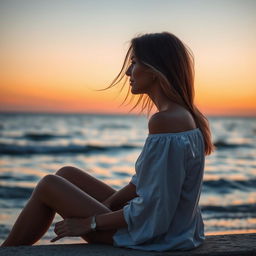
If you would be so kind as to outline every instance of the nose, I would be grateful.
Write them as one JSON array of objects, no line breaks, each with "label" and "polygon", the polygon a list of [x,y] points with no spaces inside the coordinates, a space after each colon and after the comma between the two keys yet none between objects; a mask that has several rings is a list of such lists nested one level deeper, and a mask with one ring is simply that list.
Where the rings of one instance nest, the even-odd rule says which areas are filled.
[{"label": "nose", "polygon": [[126,71],[126,73],[124,73],[128,76],[131,76],[131,64]]}]

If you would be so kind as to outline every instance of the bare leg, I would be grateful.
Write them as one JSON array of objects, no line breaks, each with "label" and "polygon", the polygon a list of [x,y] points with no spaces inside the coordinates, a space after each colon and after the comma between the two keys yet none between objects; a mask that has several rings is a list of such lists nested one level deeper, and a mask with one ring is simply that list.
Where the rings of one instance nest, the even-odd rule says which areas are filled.
[{"label": "bare leg", "polygon": [[85,171],[81,170],[78,168],[71,166],[64,166],[56,172],[56,175],[60,176],[64,178],[94,198],[100,202],[104,201],[114,193],[117,191],[103,182],[92,176]]},{"label": "bare leg", "polygon": [[[33,244],[40,239],[49,227],[53,219],[55,212],[59,213],[63,218],[68,217],[83,217],[85,218],[96,214],[109,212],[110,210],[98,201],[65,179],[55,175],[47,175],[39,182],[30,199],[18,218],[10,234],[2,246],[29,245]],[[107,236],[107,244],[109,241],[109,236]],[[109,233],[113,235],[113,231]]]},{"label": "bare leg", "polygon": [[[117,191],[111,187],[103,182],[92,176],[86,172],[76,167],[70,166],[64,166],[56,172],[56,175],[60,176],[64,178],[81,189],[100,202],[104,201],[114,193]],[[113,244],[112,236],[117,230],[111,230],[107,231],[99,231],[90,233],[82,237],[85,240],[90,243],[104,243]]]},{"label": "bare leg", "polygon": [[[17,219],[7,239],[1,246],[9,246],[28,245],[33,244],[43,236],[50,226],[53,220],[55,215],[55,211],[43,204],[39,201],[33,196],[31,197]],[[36,221],[36,225],[32,223]],[[25,242],[24,240],[25,237]]]}]

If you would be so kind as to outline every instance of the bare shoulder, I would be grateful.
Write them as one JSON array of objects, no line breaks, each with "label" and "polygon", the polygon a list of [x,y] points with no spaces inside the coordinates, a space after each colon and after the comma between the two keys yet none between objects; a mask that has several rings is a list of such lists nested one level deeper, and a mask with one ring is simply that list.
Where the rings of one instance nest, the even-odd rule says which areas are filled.
[{"label": "bare shoulder", "polygon": [[181,110],[177,111],[166,111],[158,112],[152,115],[148,123],[148,127],[149,131],[150,134],[161,133],[174,133],[181,132],[194,129],[196,128],[196,125],[192,116],[187,110]]}]

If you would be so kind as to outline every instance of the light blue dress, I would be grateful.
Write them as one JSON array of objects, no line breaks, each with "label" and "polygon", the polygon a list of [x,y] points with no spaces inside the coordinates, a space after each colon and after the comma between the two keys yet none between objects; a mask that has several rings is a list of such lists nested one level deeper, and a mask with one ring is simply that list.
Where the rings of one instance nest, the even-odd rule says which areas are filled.
[{"label": "light blue dress", "polygon": [[128,226],[127,228],[118,229],[113,238],[115,246],[150,251],[183,250],[188,250],[199,246],[205,238],[204,233],[204,226],[200,210],[198,204],[200,196],[203,176],[205,155],[204,154],[204,141],[200,130],[197,128],[189,131],[174,133],[149,134],[146,140],[142,151],[136,162],[135,166],[136,174],[132,177],[131,181],[136,187],[137,197],[131,200],[123,208],[125,220]]}]

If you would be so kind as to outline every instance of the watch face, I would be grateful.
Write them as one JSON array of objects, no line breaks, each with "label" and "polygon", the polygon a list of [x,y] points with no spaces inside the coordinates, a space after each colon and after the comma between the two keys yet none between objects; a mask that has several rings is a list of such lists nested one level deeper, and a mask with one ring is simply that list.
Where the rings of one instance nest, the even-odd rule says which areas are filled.
[{"label": "watch face", "polygon": [[96,224],[95,215],[92,219],[91,225],[90,225],[92,230],[96,230]]}]

